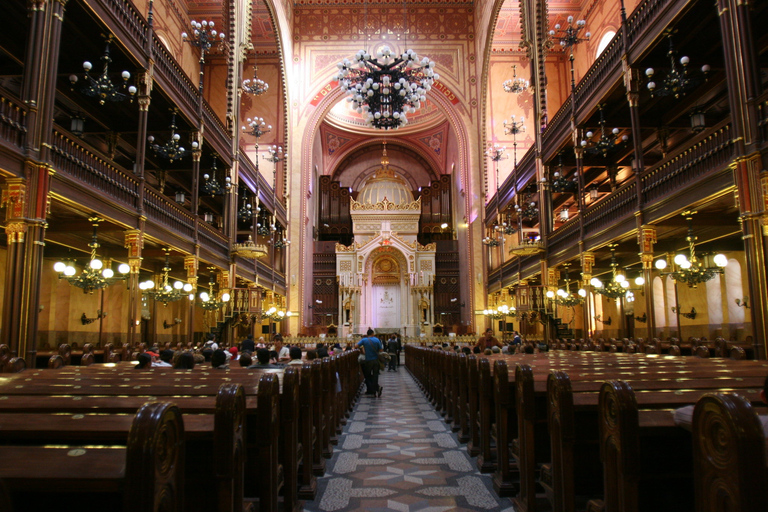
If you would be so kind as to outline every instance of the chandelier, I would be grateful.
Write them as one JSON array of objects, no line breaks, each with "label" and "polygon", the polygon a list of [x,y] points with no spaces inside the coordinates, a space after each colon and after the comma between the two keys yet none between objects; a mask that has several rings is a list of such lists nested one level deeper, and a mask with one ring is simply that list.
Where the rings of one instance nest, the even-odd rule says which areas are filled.
[{"label": "chandelier", "polygon": [[[155,137],[151,135],[148,138],[151,148],[158,157],[166,159],[172,162],[180,159],[187,155],[186,149],[179,144],[180,136],[177,132],[176,118],[177,110],[177,109],[171,109],[172,114],[170,127],[171,131],[171,138],[163,145],[153,143],[155,142]],[[192,144],[193,149],[197,149],[198,144],[195,140]]]},{"label": "chandelier", "polygon": [[233,246],[233,253],[246,258],[259,258],[267,255],[268,251],[266,246],[262,244],[256,244],[253,240],[251,235],[249,235],[247,241],[240,243],[235,243]]},{"label": "chandelier", "polygon": [[174,302],[180,300],[185,297],[189,297],[193,289],[193,285],[177,280],[171,285],[169,281],[169,273],[171,269],[169,261],[170,248],[164,248],[165,256],[165,263],[162,270],[163,272],[159,285],[156,289],[154,280],[148,280],[140,283],[139,287],[144,297],[153,299],[157,302],[162,302],[165,307],[170,302]]},{"label": "chandelier", "polygon": [[[254,215],[254,211],[252,205],[248,199],[247,194],[247,190],[243,194],[243,202],[242,206],[238,209],[237,215],[238,219],[244,222],[252,219]],[[260,208],[257,205],[256,212],[260,212]]]},{"label": "chandelier", "polygon": [[559,40],[559,44],[564,48],[570,48],[582,42],[590,40],[591,32],[587,32],[583,38],[579,37],[579,33],[584,29],[586,24],[585,20],[577,20],[574,27],[574,16],[568,16],[567,20],[568,24],[568,27],[563,29],[560,24],[555,24],[555,30],[550,30],[549,34],[551,38]]},{"label": "chandelier", "polygon": [[242,87],[243,91],[249,94],[256,96],[266,93],[269,89],[269,85],[263,80],[258,78],[257,74],[258,68],[254,63],[254,74],[253,79],[245,79],[242,83]]},{"label": "chandelier", "polygon": [[660,81],[660,87],[657,88],[657,83],[653,81],[653,77],[656,72],[653,68],[647,68],[645,73],[648,78],[647,87],[651,93],[652,98],[656,95],[661,96],[673,96],[677,98],[684,95],[689,91],[699,85],[702,81],[706,81],[709,72],[711,68],[706,64],[701,67],[701,75],[696,72],[691,72],[688,66],[690,59],[686,56],[680,57],[679,62],[682,67],[680,70],[677,66],[676,59],[677,53],[674,48],[671,33],[668,33],[669,47],[667,54],[670,61],[670,69],[666,72],[666,76]]},{"label": "chandelier", "polygon": [[570,292],[570,284],[568,271],[569,263],[564,265],[565,278],[564,276],[565,285],[564,288],[559,288],[556,292],[551,290],[546,292],[546,297],[557,305],[561,305],[567,307],[574,307],[574,306],[582,303],[587,293],[582,287],[575,295]]},{"label": "chandelier", "polygon": [[269,224],[269,220],[266,214],[261,214],[259,219],[257,223],[257,234],[264,237],[269,236],[271,232]]},{"label": "chandelier", "polygon": [[280,310],[273,306],[271,308],[261,314],[262,319],[268,319],[272,321],[277,322],[284,320],[285,318],[289,318],[293,315],[290,311]]},{"label": "chandelier", "polygon": [[518,213],[522,219],[529,220],[533,220],[537,218],[539,210],[535,202],[530,202],[523,209],[519,205],[515,207],[518,211]]},{"label": "chandelier", "polygon": [[433,84],[440,76],[434,72],[435,63],[424,57],[420,62],[418,56],[413,50],[409,49],[398,57],[388,46],[384,46],[377,53],[375,59],[364,50],[357,51],[351,62],[348,58],[337,64],[339,72],[336,78],[342,91],[346,93],[348,101],[357,112],[363,114],[367,125],[377,129],[396,129],[407,124],[407,114],[412,113],[420,108]]},{"label": "chandelier", "polygon": [[495,234],[500,230],[498,225],[495,223],[493,227],[488,228],[488,234],[482,239],[482,243],[490,247],[496,247],[500,245],[504,238],[499,239]]},{"label": "chandelier", "polygon": [[558,163],[557,169],[553,174],[553,178],[550,187],[553,192],[561,193],[566,192],[570,193],[575,192],[578,187],[576,175],[571,181],[564,176],[562,160],[562,153],[558,157],[559,162]]},{"label": "chandelier", "polygon": [[488,317],[492,319],[503,319],[507,317],[516,317],[516,309],[514,306],[510,307],[506,305],[502,305],[495,309],[487,309],[483,310],[483,314]]},{"label": "chandelier", "polygon": [[[682,214],[687,221],[688,227],[686,240],[689,245],[689,258],[682,254],[675,255],[674,262],[678,266],[678,270],[671,272],[661,272],[661,275],[671,275],[676,282],[681,282],[686,284],[692,288],[696,288],[698,284],[711,280],[715,275],[722,274],[728,263],[727,257],[723,254],[718,254],[714,256],[713,261],[716,266],[705,266],[697,257],[695,251],[695,242],[698,238],[693,235],[692,220],[695,211],[686,211]],[[667,265],[666,259],[663,258],[656,261],[656,268],[663,271]]]},{"label": "chandelier", "polygon": [[287,239],[284,235],[284,231],[282,227],[278,227],[275,233],[275,238],[273,242],[272,242],[274,247],[279,249],[280,248],[286,247],[290,245],[291,241]]},{"label": "chandelier", "polygon": [[603,112],[604,105],[599,105],[600,119],[600,137],[595,141],[591,140],[594,134],[591,130],[586,132],[586,139],[581,140],[581,147],[584,148],[586,153],[590,155],[600,155],[604,157],[617,149],[629,139],[626,134],[619,139],[618,135],[621,131],[617,128],[613,128],[610,133],[606,132],[604,115]]},{"label": "chandelier", "polygon": [[99,246],[97,236],[97,232],[98,224],[104,220],[97,217],[92,217],[88,219],[91,223],[93,227],[92,240],[88,245],[91,249],[90,259],[87,266],[82,271],[79,276],[72,260],[65,262],[59,261],[54,264],[54,269],[58,274],[60,279],[65,279],[72,285],[82,289],[84,293],[93,293],[94,290],[102,289],[119,281],[125,280],[130,269],[129,265],[123,263],[118,266],[118,272],[122,275],[116,276],[111,267],[104,268],[104,264],[102,260],[98,259],[96,253]]},{"label": "chandelier", "polygon": [[506,158],[506,147],[500,145],[496,143],[492,145],[489,141],[489,146],[487,150],[486,148],[485,155],[488,156],[494,163]]},{"label": "chandelier", "polygon": [[219,309],[227,303],[231,298],[229,293],[222,293],[218,300],[215,296],[214,291],[215,284],[213,271],[216,269],[212,267],[208,269],[211,271],[209,281],[209,289],[210,293],[204,291],[199,294],[200,301],[196,304],[201,308],[209,311]]},{"label": "chandelier", "polygon": [[[113,38],[110,33],[106,38],[106,44],[104,53],[100,59],[103,63],[102,73],[97,77],[94,77],[89,74],[93,66],[91,62],[87,61],[83,62],[83,66],[85,73],[85,85],[83,86],[82,93],[90,97],[94,97],[99,99],[99,104],[104,105],[106,101],[115,102],[123,101],[127,97],[125,93],[120,92],[118,87],[115,86],[109,76],[109,63],[113,61],[110,56],[110,44]],[[127,87],[127,82],[131,76],[128,71],[122,71],[121,76],[123,82],[121,88],[126,90],[132,101],[133,96],[137,93],[137,88],[132,85]],[[69,78],[73,88],[78,80],[77,76],[73,74]]]},{"label": "chandelier", "polygon": [[508,93],[519,94],[525,91],[529,88],[529,81],[521,77],[517,77],[516,72],[516,65],[513,65],[513,77],[503,82],[502,86],[503,86],[504,91]]},{"label": "chandelier", "polygon": [[217,180],[216,173],[217,175],[217,157],[214,153],[210,174],[206,173],[203,175],[204,181],[202,188],[205,193],[209,195],[220,195],[231,188],[231,178],[228,176],[225,177],[225,183],[223,187]]},{"label": "chandelier", "polygon": [[595,289],[596,292],[610,298],[619,298],[623,296],[627,293],[630,283],[623,274],[617,271],[618,264],[615,257],[615,252],[616,244],[610,245],[611,259],[612,278],[605,286],[602,281],[595,277],[590,282]]},{"label": "chandelier", "polygon": [[258,139],[262,136],[271,131],[273,125],[267,125],[263,118],[257,117],[252,119],[250,118],[247,119],[248,127],[243,126],[241,131],[245,134],[253,136]]}]

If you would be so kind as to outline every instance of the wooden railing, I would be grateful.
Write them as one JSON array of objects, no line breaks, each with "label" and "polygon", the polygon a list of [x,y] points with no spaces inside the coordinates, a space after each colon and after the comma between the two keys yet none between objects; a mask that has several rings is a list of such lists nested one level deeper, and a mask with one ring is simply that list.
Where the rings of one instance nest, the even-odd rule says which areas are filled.
[{"label": "wooden railing", "polygon": [[548,237],[548,244],[550,253],[554,253],[576,244],[579,242],[580,232],[580,220],[578,216],[572,218],[557,229]]},{"label": "wooden railing", "polygon": [[597,93],[598,89],[606,82],[608,77],[617,72],[620,65],[623,48],[622,47],[622,32],[623,28],[620,28],[609,44],[596,60],[576,86],[575,91],[576,105],[579,107],[585,106],[589,97]]},{"label": "wooden railing", "polygon": [[627,18],[627,37],[630,48],[636,43],[655,22],[661,11],[677,0],[645,0],[639,4]]},{"label": "wooden railing", "polygon": [[63,133],[55,130],[52,145],[52,159],[55,170],[80,182],[90,191],[106,195],[129,208],[136,209],[138,205],[138,182],[128,174],[126,170],[120,169],[108,162],[107,158],[98,154],[94,149],[86,148]]},{"label": "wooden railing", "polygon": [[20,100],[12,99],[5,94],[0,99],[0,139],[15,147],[20,149],[24,147],[26,140],[27,127],[26,126],[26,118],[27,112],[25,107]]},{"label": "wooden railing", "polygon": [[200,245],[208,249],[212,252],[218,254],[228,254],[229,250],[229,244],[227,238],[219,231],[208,224],[203,222],[198,222],[198,237]]},{"label": "wooden railing", "polygon": [[174,232],[187,237],[191,240],[194,234],[194,218],[190,213],[181,207],[170,201],[165,197],[147,186],[145,191],[144,202],[144,207],[147,218],[152,220]]},{"label": "wooden railing", "polygon": [[198,99],[199,95],[198,89],[187,76],[175,60],[168,52],[163,44],[155,35],[152,42],[154,54],[156,71],[161,73],[164,78],[169,81],[172,86],[174,91],[179,95],[179,99],[183,102],[183,108],[189,113],[197,112]]},{"label": "wooden railing", "polygon": [[620,187],[604,199],[586,209],[583,220],[585,237],[587,233],[593,234],[603,227],[608,224],[614,224],[619,220],[628,215],[633,215],[637,208],[636,182],[631,180]]},{"label": "wooden railing", "polygon": [[[213,137],[218,138],[223,143],[227,143],[231,141],[231,137],[225,125],[221,120],[214,112],[210,105],[206,102],[203,103],[203,116],[206,127],[209,132],[206,136],[209,138]],[[227,150],[230,148],[222,148]]]},{"label": "wooden railing", "polygon": [[732,157],[733,149],[733,142],[731,138],[731,128],[728,123],[681,152],[670,157],[646,171],[641,177],[643,200],[643,204],[651,204],[663,197],[673,193],[690,184],[703,175],[713,170],[721,168],[729,163]]},{"label": "wooden railing", "polygon": [[148,27],[145,21],[137,11],[132,2],[125,0],[101,0],[100,4],[110,11],[118,25],[131,35],[132,40],[137,44],[144,47],[147,37]]}]

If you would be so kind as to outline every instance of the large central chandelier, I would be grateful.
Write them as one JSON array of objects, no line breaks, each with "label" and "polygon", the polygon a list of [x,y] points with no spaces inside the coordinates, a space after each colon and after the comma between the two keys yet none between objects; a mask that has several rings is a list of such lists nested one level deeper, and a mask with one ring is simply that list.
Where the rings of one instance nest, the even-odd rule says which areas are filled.
[{"label": "large central chandelier", "polygon": [[72,285],[82,289],[84,293],[93,293],[93,291],[104,288],[119,281],[126,279],[126,275],[130,271],[130,267],[124,263],[119,265],[118,272],[122,275],[116,276],[113,270],[108,267],[104,268],[104,262],[97,258],[96,252],[99,246],[97,236],[97,229],[99,224],[103,219],[96,217],[92,217],[88,219],[91,223],[93,227],[92,240],[88,245],[91,249],[90,259],[87,265],[78,276],[73,261],[64,262],[60,261],[54,264],[54,269],[59,275],[59,279],[65,279]]},{"label": "large central chandelier", "polygon": [[564,279],[565,283],[564,288],[560,288],[556,292],[551,290],[546,292],[546,297],[558,305],[561,305],[567,307],[573,307],[576,305],[581,304],[586,296],[586,290],[582,289],[578,290],[577,294],[572,294],[570,291],[570,283],[568,271],[568,265],[566,264],[564,269],[565,275]]},{"label": "large central chandelier", "polygon": [[162,302],[165,307],[170,302],[177,301],[189,296],[193,289],[193,285],[177,280],[171,285],[169,281],[169,273],[171,269],[169,261],[170,248],[164,248],[165,256],[165,263],[162,270],[163,272],[160,284],[156,289],[154,281],[148,280],[139,284],[139,287],[145,297],[150,298],[158,302]]},{"label": "large central chandelier", "polygon": [[[695,242],[698,238],[693,235],[692,220],[692,216],[697,212],[693,211],[686,211],[682,214],[685,218],[688,224],[687,239],[689,246],[689,258],[682,254],[675,255],[674,262],[678,269],[672,272],[661,272],[662,275],[671,275],[676,282],[686,283],[689,287],[696,288],[698,284],[711,280],[715,275],[722,274],[728,263],[727,257],[723,254],[718,254],[714,256],[713,261],[716,266],[705,266],[703,262],[698,259],[695,252]],[[663,258],[656,261],[655,266],[660,270],[664,270],[668,264]]]},{"label": "large central chandelier", "polygon": [[363,114],[367,125],[377,129],[396,129],[407,124],[407,114],[412,113],[420,108],[433,84],[440,76],[434,72],[435,63],[424,57],[420,62],[418,56],[413,50],[409,49],[398,57],[388,46],[384,46],[377,53],[375,59],[364,50],[358,51],[350,62],[348,58],[337,64],[339,71],[337,78],[340,88],[347,94],[347,100],[357,112]]},{"label": "large central chandelier", "polygon": [[594,288],[596,292],[610,298],[619,298],[626,295],[630,284],[623,273],[617,271],[618,265],[615,256],[615,252],[616,244],[609,245],[611,253],[611,258],[612,278],[606,285],[597,278],[593,278],[590,283]]}]

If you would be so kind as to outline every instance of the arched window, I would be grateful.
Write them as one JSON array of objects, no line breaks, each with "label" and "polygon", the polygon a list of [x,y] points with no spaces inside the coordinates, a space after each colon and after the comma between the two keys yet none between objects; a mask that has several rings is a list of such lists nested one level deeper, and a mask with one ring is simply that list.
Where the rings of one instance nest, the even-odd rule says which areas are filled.
[{"label": "arched window", "polygon": [[596,54],[596,58],[600,56],[602,52],[606,49],[608,45],[616,34],[616,31],[610,30],[604,34],[599,43],[597,49]]},{"label": "arched window", "polygon": [[653,298],[655,322],[657,327],[667,327],[667,316],[665,310],[665,304],[664,289],[662,279],[656,276],[653,280]]},{"label": "arched window", "polygon": [[742,275],[740,263],[734,259],[729,259],[725,271],[726,299],[728,310],[728,322],[731,324],[743,324],[745,320],[745,308],[739,307],[736,303],[736,299],[743,300],[744,296],[742,282]]},{"label": "arched window", "polygon": [[722,324],[723,322],[722,296],[721,289],[721,280],[720,275],[715,275],[714,278],[706,282],[706,289],[709,323],[713,325]]},{"label": "arched window", "polygon": [[666,302],[668,307],[664,309],[666,313],[667,309],[669,311],[668,320],[668,327],[677,327],[677,315],[671,312],[671,307],[677,307],[675,296],[675,283],[672,276],[667,276],[665,284],[666,286]]}]

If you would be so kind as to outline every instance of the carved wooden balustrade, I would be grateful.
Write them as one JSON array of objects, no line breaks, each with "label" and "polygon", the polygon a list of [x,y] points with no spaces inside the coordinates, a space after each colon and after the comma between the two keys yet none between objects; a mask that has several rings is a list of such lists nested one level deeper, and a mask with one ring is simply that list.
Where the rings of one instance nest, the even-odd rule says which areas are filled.
[{"label": "carved wooden balustrade", "polygon": [[26,124],[26,116],[27,112],[26,108],[21,101],[4,94],[0,97],[0,140],[16,149],[22,149],[26,141],[26,135],[27,131]]},{"label": "carved wooden balustrade", "polygon": [[144,207],[147,218],[152,220],[165,227],[192,240],[194,235],[195,225],[193,216],[185,209],[171,201],[161,194],[147,186],[144,198]]}]

